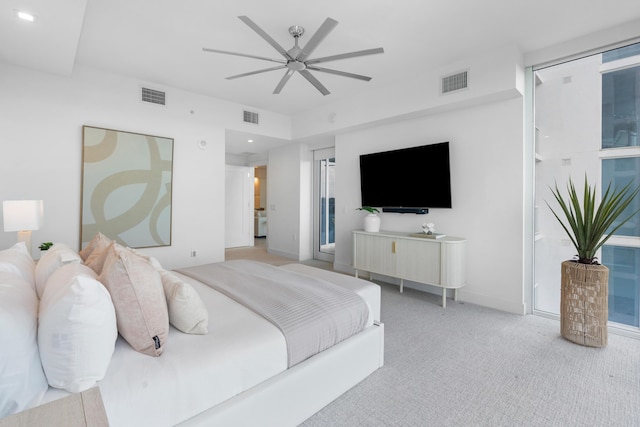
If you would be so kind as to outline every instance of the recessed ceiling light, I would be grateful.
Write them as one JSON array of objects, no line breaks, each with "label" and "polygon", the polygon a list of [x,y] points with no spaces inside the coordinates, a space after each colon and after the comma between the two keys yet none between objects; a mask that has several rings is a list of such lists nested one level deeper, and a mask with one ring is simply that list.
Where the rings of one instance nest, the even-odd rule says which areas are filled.
[{"label": "recessed ceiling light", "polygon": [[15,15],[20,19],[26,21],[30,22],[34,22],[36,17],[34,15],[27,12],[22,11],[18,10],[14,10]]},{"label": "recessed ceiling light", "polygon": [[255,141],[251,139],[250,140],[249,138],[248,143],[252,143]]}]

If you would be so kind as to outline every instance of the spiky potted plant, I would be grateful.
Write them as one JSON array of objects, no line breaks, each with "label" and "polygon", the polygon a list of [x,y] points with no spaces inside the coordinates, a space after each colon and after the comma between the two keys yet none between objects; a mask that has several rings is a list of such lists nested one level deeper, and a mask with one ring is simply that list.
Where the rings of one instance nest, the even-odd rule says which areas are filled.
[{"label": "spiky potted plant", "polygon": [[640,210],[635,211],[618,222],[614,225],[640,190],[640,186],[634,189],[631,182],[619,190],[609,184],[601,199],[600,204],[596,204],[596,186],[590,186],[585,175],[583,196],[580,197],[571,178],[567,184],[568,196],[566,200],[560,193],[557,184],[551,190],[561,209],[561,215],[547,204],[568,235],[577,251],[577,259],[564,261],[561,268],[561,306],[560,310],[561,334],[565,339],[583,345],[595,347],[605,347],[608,340],[607,324],[608,320],[608,268],[600,264],[596,256],[597,252],[614,233]]},{"label": "spiky potted plant", "polygon": [[362,206],[356,210],[363,210],[368,212],[367,216],[364,217],[364,231],[371,232],[379,232],[380,226],[380,221],[381,223],[380,217],[376,214],[380,212],[377,208],[368,206]]}]

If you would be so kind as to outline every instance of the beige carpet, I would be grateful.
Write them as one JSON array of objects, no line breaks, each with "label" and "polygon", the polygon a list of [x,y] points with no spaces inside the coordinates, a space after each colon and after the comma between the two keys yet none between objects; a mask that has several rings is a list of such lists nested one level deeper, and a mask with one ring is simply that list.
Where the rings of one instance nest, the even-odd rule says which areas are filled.
[{"label": "beige carpet", "polygon": [[278,266],[297,262],[297,261],[268,253],[264,248],[258,247],[242,247],[240,248],[234,248],[226,249],[225,254],[225,260],[249,259],[266,263]]},{"label": "beige carpet", "polygon": [[230,248],[225,250],[225,260],[249,259],[277,266],[295,263],[300,263],[324,269],[332,270],[332,265],[331,263],[318,260],[310,260],[300,261],[268,253],[264,245],[264,239],[256,239],[256,246],[248,247]]}]

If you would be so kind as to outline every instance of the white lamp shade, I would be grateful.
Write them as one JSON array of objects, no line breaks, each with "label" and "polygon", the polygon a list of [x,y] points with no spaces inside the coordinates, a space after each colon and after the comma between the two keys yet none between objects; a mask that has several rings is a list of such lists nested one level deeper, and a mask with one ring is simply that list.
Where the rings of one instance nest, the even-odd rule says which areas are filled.
[{"label": "white lamp shade", "polygon": [[38,230],[43,224],[43,200],[15,200],[13,201],[3,201],[3,223],[5,232],[16,231]]}]

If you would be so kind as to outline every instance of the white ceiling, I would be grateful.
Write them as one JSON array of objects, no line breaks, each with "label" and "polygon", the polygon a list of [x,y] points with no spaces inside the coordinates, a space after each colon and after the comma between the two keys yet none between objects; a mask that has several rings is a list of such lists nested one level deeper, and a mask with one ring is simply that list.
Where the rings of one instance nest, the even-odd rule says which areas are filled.
[{"label": "white ceiling", "polygon": [[[514,44],[526,53],[638,19],[640,15],[640,0],[394,0],[214,0],[0,0],[0,61],[63,75],[72,73],[76,64],[133,76],[148,83],[178,88],[236,102],[247,106],[291,115],[402,80],[418,78],[424,69],[435,68],[493,47]],[[278,65],[262,60],[202,52],[203,47],[232,51],[279,59],[279,53],[239,19],[245,14],[287,50],[294,45],[288,30],[291,25],[301,25],[307,30],[301,41],[302,46],[328,16],[340,22],[313,54],[312,58],[378,47],[384,47],[385,54],[355,58],[322,64],[328,68],[371,76],[372,80],[368,82],[322,73],[314,74],[332,93],[325,97],[298,74],[294,75],[279,95],[271,94],[284,73],[280,70],[232,80],[224,77]],[[31,25],[14,17],[14,10],[26,10],[36,15],[36,22]]]}]

